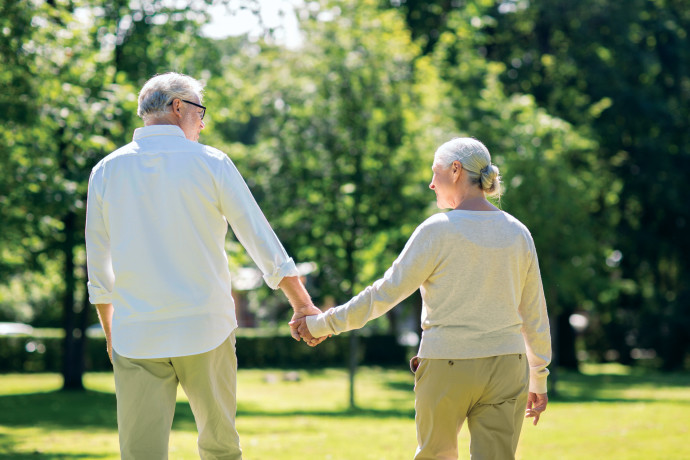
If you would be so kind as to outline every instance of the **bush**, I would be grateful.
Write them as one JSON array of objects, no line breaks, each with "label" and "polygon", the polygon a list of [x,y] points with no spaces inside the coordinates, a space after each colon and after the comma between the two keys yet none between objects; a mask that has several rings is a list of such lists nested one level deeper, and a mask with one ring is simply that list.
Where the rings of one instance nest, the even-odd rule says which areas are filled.
[{"label": "bush", "polygon": [[[236,346],[239,368],[296,368],[341,367],[347,366],[349,355],[349,335],[335,336],[313,349],[302,342],[297,342],[288,335],[266,335],[239,331]],[[0,373],[17,372],[60,372],[62,364],[63,340],[60,336],[24,336],[18,337],[0,336]],[[407,358],[407,349],[398,343],[394,335],[364,335],[359,337],[358,363],[368,365],[404,365]],[[107,356],[104,338],[86,338],[85,367],[87,371],[103,371],[110,370],[111,366]]]}]

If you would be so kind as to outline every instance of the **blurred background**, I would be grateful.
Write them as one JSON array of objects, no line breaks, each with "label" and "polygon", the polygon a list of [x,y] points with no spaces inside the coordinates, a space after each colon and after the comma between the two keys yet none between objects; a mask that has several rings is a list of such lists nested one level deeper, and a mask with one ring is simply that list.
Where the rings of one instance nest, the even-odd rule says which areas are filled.
[{"label": "blurred background", "polygon": [[[503,176],[505,191],[499,205],[529,226],[538,250],[556,352],[553,368],[576,371],[584,363],[613,362],[670,371],[690,369],[690,208],[686,201],[690,163],[690,5],[686,0],[440,0],[251,1],[247,0],[0,0],[0,372],[60,370],[66,388],[81,388],[83,371],[105,369],[109,365],[86,292],[84,234],[86,191],[91,168],[108,153],[131,140],[133,130],[143,124],[136,116],[138,89],[153,75],[173,70],[205,81],[206,126],[199,141],[221,149],[233,159],[290,255],[298,261],[316,305],[338,305],[384,274],[416,226],[437,210],[429,185],[434,148],[455,136],[475,136],[487,145]],[[346,342],[278,356],[277,336],[288,343],[286,322],[291,315],[285,298],[264,288],[251,261],[230,234],[227,242],[244,339],[238,338],[240,365],[322,365],[348,361]],[[417,293],[387,315],[367,325],[353,362],[403,362],[418,341],[421,299]],[[241,339],[254,343],[242,357]]]}]

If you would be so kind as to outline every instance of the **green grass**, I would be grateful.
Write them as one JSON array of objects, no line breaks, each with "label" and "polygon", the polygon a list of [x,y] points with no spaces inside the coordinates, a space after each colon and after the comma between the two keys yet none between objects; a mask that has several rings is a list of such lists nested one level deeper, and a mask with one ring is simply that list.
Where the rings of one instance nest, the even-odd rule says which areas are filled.
[{"label": "green grass", "polygon": [[[241,370],[238,379],[238,427],[246,460],[330,459],[335,460],[399,460],[412,458],[415,446],[413,378],[409,371],[372,368],[363,368],[358,375],[356,391],[359,410],[347,409],[348,391],[346,372],[341,370],[300,371],[300,382],[284,381],[285,372],[278,370]],[[585,366],[582,374],[559,373],[559,396],[552,399],[538,427],[525,423],[518,451],[519,459],[690,459],[690,374],[662,374],[609,365]],[[113,379],[109,372],[85,375],[86,392],[61,392],[61,376],[53,374],[18,374],[0,375],[0,459],[119,459]],[[196,431],[193,418],[184,394],[180,390],[171,440],[170,459],[196,459]],[[469,459],[467,427],[460,434],[460,459]]]}]

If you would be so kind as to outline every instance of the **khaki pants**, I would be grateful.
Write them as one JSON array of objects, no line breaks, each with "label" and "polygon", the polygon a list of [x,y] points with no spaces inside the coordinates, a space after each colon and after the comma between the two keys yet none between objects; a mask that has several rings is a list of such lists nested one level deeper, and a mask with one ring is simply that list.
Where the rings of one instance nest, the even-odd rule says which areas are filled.
[{"label": "khaki pants", "polygon": [[524,355],[513,354],[485,358],[457,360],[437,359],[420,359],[415,375],[415,403],[418,446],[414,460],[456,460],[458,456],[458,434],[466,418],[470,433],[470,451],[472,460],[499,460],[514,459],[527,402],[529,375],[527,360]]},{"label": "khaki pants", "polygon": [[131,359],[113,353],[113,362],[117,401],[117,410],[121,457],[125,460],[156,460],[168,458],[169,437],[175,409],[178,381],[188,397],[198,430],[198,447],[201,459],[226,460],[241,460],[239,437],[235,427],[237,362],[235,351],[235,336],[234,331],[224,343],[215,349],[205,353],[188,356],[158,359]]}]

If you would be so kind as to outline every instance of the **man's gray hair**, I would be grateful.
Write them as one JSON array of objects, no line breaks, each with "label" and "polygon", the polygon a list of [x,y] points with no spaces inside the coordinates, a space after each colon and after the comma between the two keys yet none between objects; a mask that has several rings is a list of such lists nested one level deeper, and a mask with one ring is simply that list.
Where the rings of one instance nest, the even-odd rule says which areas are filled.
[{"label": "man's gray hair", "polygon": [[195,96],[199,98],[201,104],[204,86],[201,82],[187,75],[171,72],[154,76],[146,82],[139,93],[137,114],[145,121],[152,116],[159,116],[167,113],[167,106],[175,99],[190,100],[194,101]]},{"label": "man's gray hair", "polygon": [[467,172],[471,183],[477,184],[483,191],[489,195],[500,195],[501,190],[499,169],[495,165],[491,164],[491,156],[486,146],[479,141],[473,138],[455,138],[440,146],[435,153],[434,159],[434,163],[441,165],[444,169],[450,167],[454,161],[459,161]]}]

